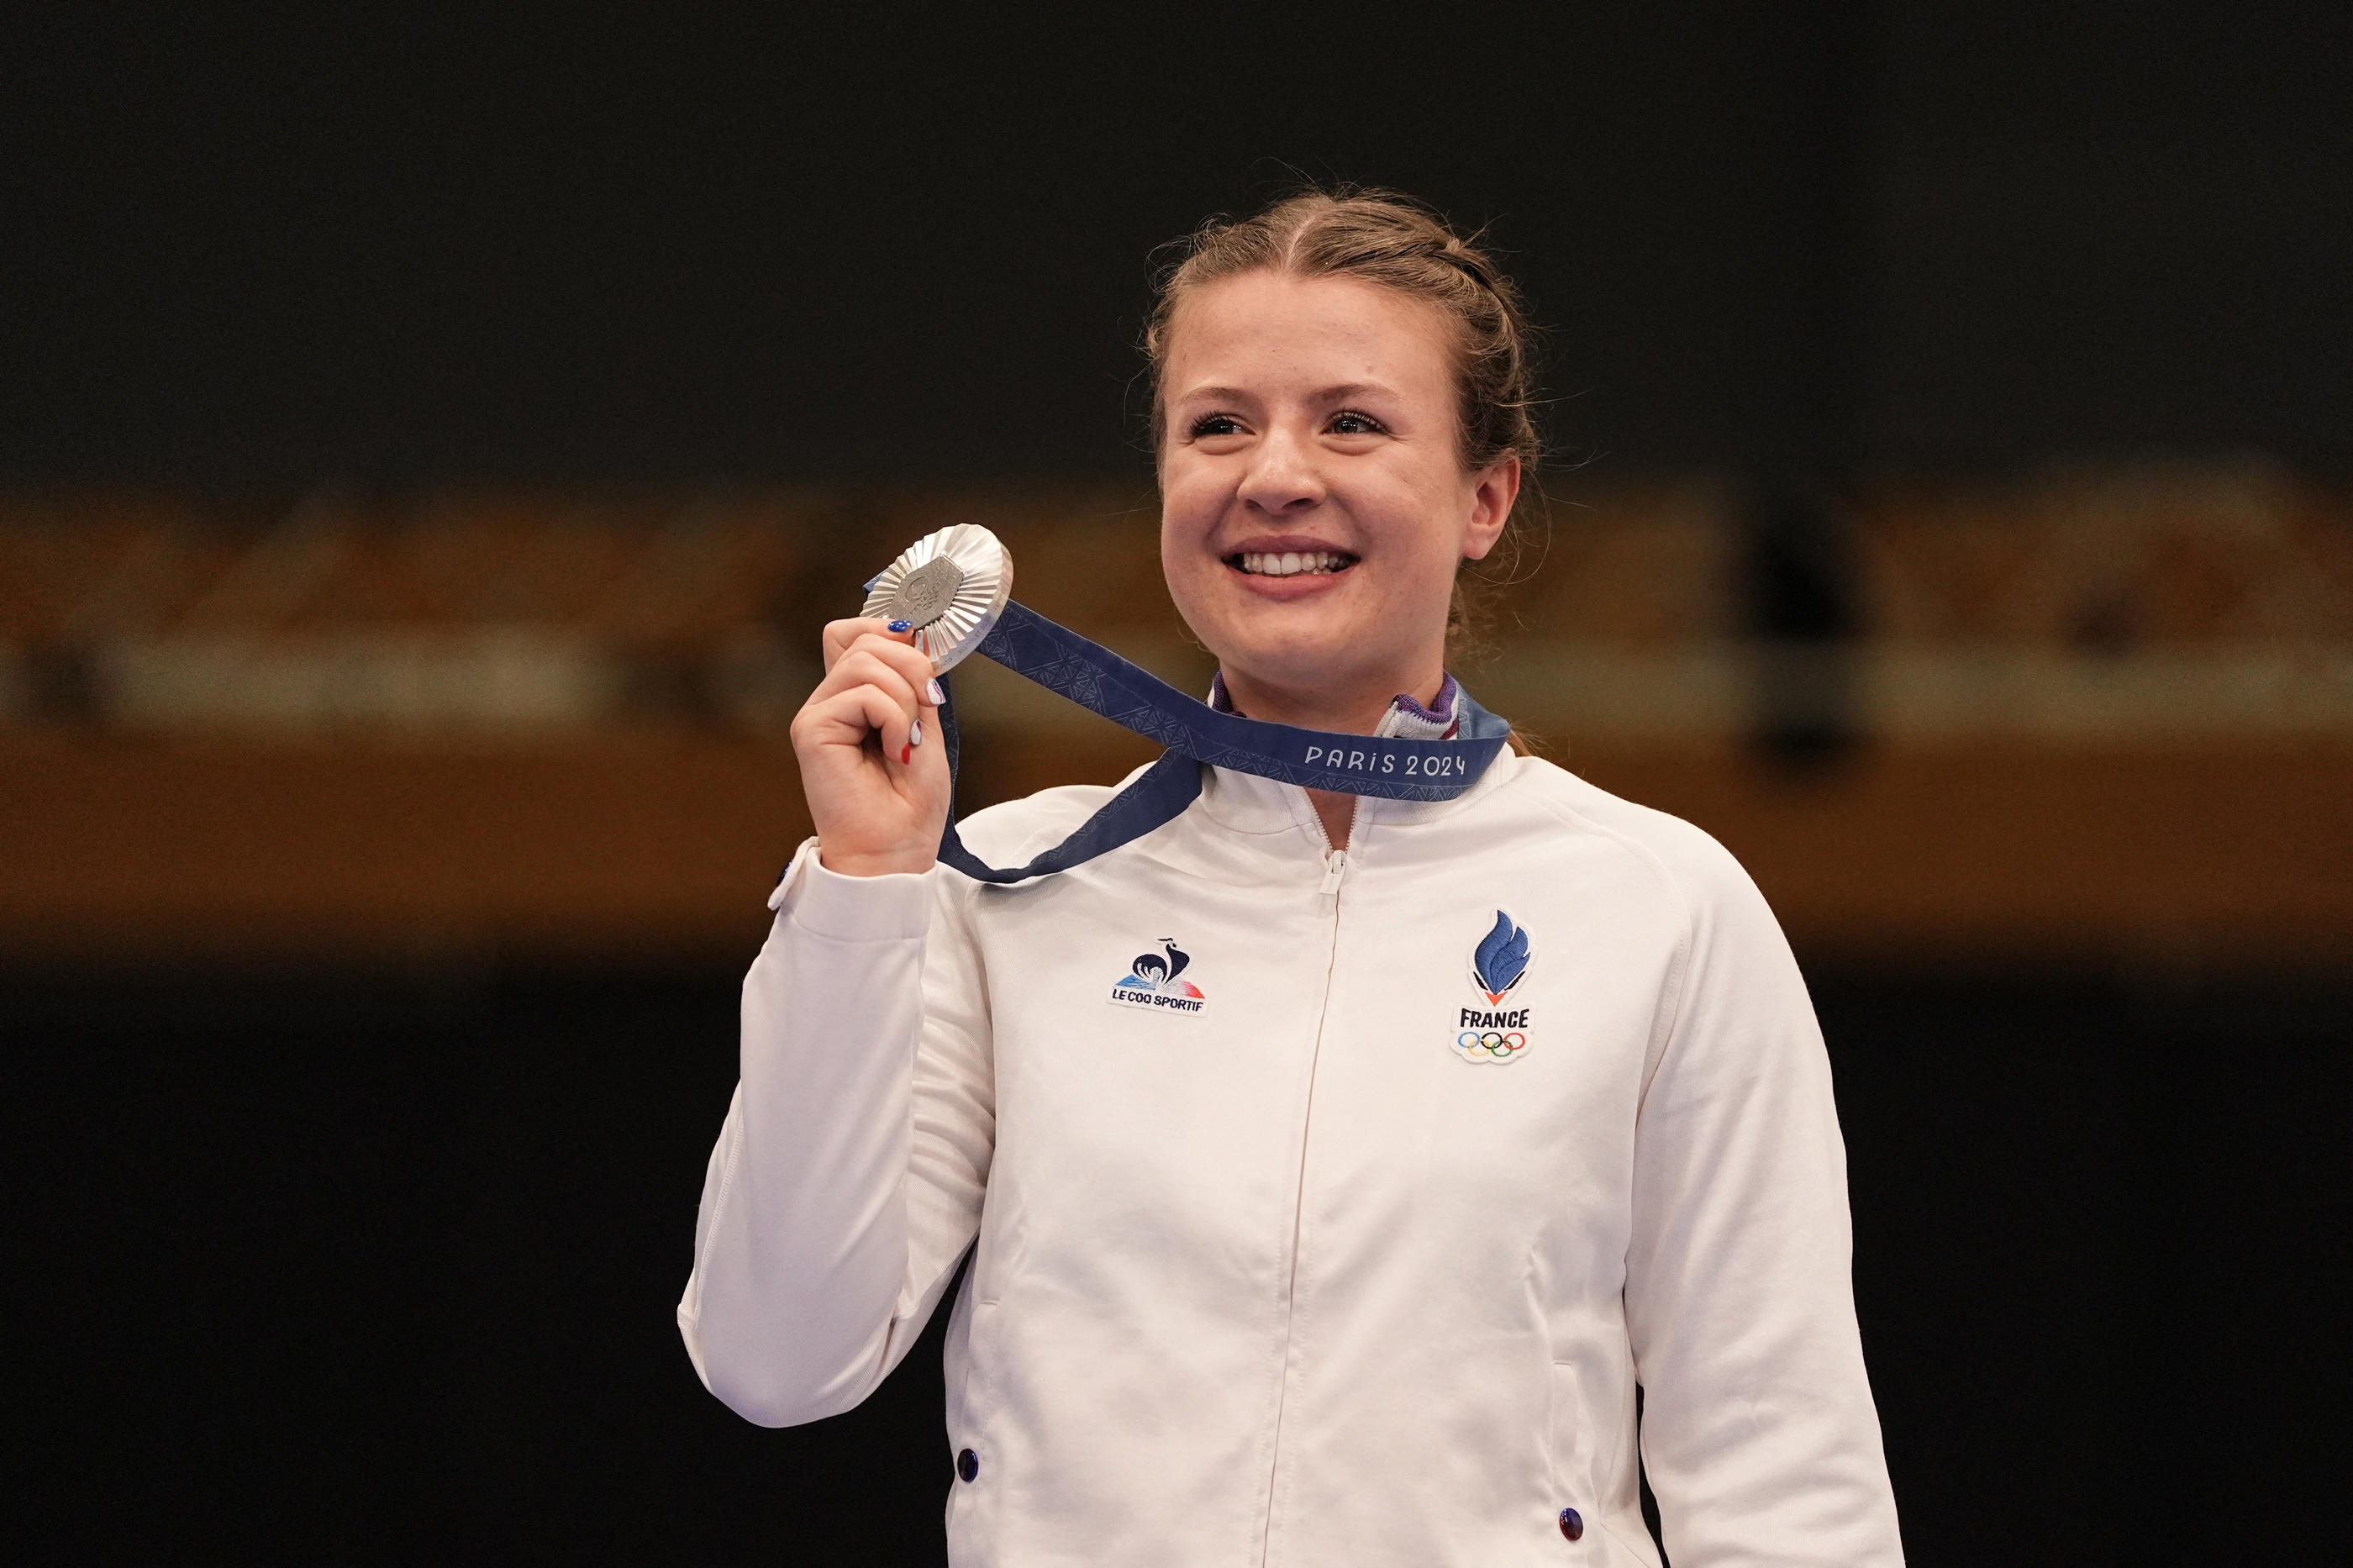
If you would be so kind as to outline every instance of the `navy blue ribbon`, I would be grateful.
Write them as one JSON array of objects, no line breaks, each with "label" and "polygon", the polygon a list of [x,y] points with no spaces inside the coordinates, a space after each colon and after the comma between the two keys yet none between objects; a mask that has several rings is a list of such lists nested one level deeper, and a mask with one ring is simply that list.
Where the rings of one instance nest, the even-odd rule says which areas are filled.
[{"label": "navy blue ribbon", "polygon": [[[975,651],[1139,735],[1162,742],[1168,751],[1058,846],[1017,869],[997,869],[977,859],[959,840],[952,809],[938,858],[976,880],[1007,885],[1071,868],[1155,829],[1181,814],[1200,793],[1200,763],[1224,767],[1312,789],[1417,801],[1451,800],[1468,790],[1508,741],[1509,725],[1460,693],[1458,740],[1435,741],[1338,734],[1268,722],[1215,710],[1107,649],[1013,601]],[[952,700],[940,705],[939,721],[954,780],[960,747]]]}]

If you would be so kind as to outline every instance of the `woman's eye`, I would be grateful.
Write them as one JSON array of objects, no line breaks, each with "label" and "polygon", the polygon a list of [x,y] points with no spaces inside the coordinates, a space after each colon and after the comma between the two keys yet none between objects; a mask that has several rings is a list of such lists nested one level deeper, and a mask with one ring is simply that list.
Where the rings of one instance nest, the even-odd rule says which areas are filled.
[{"label": "woman's eye", "polygon": [[1240,423],[1230,416],[1220,414],[1213,414],[1201,416],[1194,421],[1189,429],[1190,436],[1195,438],[1237,434],[1240,429]]},{"label": "woman's eye", "polygon": [[1334,416],[1328,426],[1332,433],[1342,435],[1364,435],[1382,433],[1384,428],[1379,422],[1369,416],[1355,411],[1344,411]]}]

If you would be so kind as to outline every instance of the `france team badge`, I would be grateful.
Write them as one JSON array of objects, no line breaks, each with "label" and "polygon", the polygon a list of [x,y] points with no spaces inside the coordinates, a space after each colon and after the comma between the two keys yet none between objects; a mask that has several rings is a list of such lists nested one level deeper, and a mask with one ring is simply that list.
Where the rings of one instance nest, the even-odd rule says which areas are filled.
[{"label": "france team badge", "polygon": [[1474,944],[1470,960],[1470,982],[1487,1005],[1461,1007],[1453,1050],[1465,1060],[1474,1063],[1505,1064],[1519,1059],[1526,1051],[1530,1007],[1505,1007],[1505,1001],[1525,977],[1532,963],[1530,938],[1507,912],[1497,910],[1491,929]]}]

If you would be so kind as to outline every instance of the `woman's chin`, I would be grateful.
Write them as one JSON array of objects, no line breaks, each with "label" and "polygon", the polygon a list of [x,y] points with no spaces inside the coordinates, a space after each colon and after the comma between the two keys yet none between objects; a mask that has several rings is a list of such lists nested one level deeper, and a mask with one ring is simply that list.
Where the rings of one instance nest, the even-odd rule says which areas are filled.
[{"label": "woman's chin", "polygon": [[1301,695],[1345,690],[1389,679],[1388,668],[1416,665],[1411,650],[1398,646],[1398,630],[1414,617],[1400,606],[1374,605],[1365,592],[1372,584],[1350,581],[1351,573],[1302,574],[1288,577],[1264,577],[1229,571],[1213,586],[1214,616],[1187,617],[1216,653],[1233,683]]},{"label": "woman's chin", "polygon": [[1272,636],[1273,628],[1260,626],[1230,638],[1216,651],[1231,684],[1238,680],[1246,686],[1302,695],[1353,686],[1365,667],[1383,662],[1370,656],[1378,647],[1377,630],[1369,627],[1294,626]]}]

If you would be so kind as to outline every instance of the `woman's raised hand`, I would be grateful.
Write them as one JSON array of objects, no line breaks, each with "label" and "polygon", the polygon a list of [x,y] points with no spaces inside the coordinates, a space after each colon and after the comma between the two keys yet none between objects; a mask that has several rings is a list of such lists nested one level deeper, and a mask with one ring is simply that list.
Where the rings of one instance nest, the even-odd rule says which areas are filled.
[{"label": "woman's raised hand", "polygon": [[879,618],[851,618],[828,623],[822,637],[827,673],[796,716],[790,731],[817,835],[821,863],[829,870],[854,877],[926,870],[934,864],[950,806],[951,786],[944,741],[936,732],[939,693],[929,658],[912,645],[912,631],[893,631]]}]

